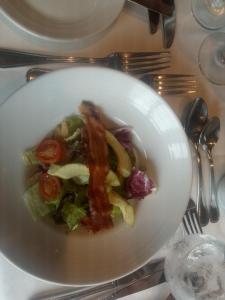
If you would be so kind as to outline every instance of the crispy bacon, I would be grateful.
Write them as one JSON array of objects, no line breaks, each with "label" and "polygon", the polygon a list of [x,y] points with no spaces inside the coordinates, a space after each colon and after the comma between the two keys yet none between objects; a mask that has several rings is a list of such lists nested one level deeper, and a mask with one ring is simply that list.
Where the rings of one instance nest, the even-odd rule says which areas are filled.
[{"label": "crispy bacon", "polygon": [[90,172],[90,176],[88,190],[88,195],[90,211],[90,218],[85,221],[86,225],[91,228],[92,231],[98,231],[102,229],[112,227],[111,210],[111,206],[108,199],[106,188],[105,184],[107,175],[109,170],[108,159],[108,149],[105,134],[105,130],[104,126],[101,121],[99,115],[97,108],[92,103],[87,101],[83,101],[80,107],[80,112],[86,118],[85,127],[87,138],[87,149],[88,147],[87,161]]}]

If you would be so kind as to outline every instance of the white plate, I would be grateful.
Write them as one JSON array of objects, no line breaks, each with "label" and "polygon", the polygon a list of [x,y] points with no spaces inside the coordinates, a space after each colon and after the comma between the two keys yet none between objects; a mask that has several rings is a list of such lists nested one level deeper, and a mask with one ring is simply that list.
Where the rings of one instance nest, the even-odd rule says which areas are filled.
[{"label": "white plate", "polygon": [[101,32],[111,25],[118,16],[122,9],[124,4],[124,0],[63,0],[0,0],[0,12],[19,28],[37,38],[50,41],[67,42],[71,41],[76,42],[89,38]]},{"label": "white plate", "polygon": [[[134,78],[114,70],[94,67],[80,67],[55,72],[44,76],[28,84],[19,90],[2,105],[0,111],[0,200],[0,249],[9,260],[24,270],[43,279],[64,284],[84,285],[110,281],[135,270],[147,262],[156,251],[160,249],[175,231],[180,223],[188,201],[191,182],[191,158],[188,144],[185,134],[179,121],[167,104],[148,86]],[[124,224],[116,226],[111,230],[101,232],[97,234],[62,233],[57,226],[52,227],[41,221],[37,223],[33,222],[22,200],[23,189],[22,180],[23,167],[22,160],[23,150],[34,145],[39,141],[66,116],[78,111],[78,107],[82,99],[90,100],[101,106],[110,118],[133,126],[136,144],[147,157],[146,164],[148,172],[155,178],[158,188],[156,193],[147,197],[138,203],[135,226],[130,228]]]}]

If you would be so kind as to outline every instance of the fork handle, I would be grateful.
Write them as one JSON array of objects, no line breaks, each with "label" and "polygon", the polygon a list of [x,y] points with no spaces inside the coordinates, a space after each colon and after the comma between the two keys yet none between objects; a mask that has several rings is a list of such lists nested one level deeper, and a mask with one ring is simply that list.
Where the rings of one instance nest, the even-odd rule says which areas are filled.
[{"label": "fork handle", "polygon": [[19,51],[15,50],[7,49],[0,48],[0,68],[8,68],[25,66],[41,64],[54,63],[100,63],[104,61],[104,59],[102,58],[89,58],[85,57],[63,56],[59,56],[40,54],[28,52]]},{"label": "fork handle", "polygon": [[214,223],[218,222],[219,218],[219,209],[217,201],[217,194],[215,181],[214,170],[214,164],[211,152],[212,151],[208,150],[207,153],[210,169],[210,194],[209,213],[209,217],[211,222]]},{"label": "fork handle", "polygon": [[197,202],[196,200],[197,207],[197,211],[199,219],[200,224],[202,227],[207,225],[209,221],[209,216],[206,204],[204,200],[203,193],[203,184],[202,165],[201,158],[199,150],[197,145],[195,145],[195,149],[197,160],[198,171],[197,184]]}]

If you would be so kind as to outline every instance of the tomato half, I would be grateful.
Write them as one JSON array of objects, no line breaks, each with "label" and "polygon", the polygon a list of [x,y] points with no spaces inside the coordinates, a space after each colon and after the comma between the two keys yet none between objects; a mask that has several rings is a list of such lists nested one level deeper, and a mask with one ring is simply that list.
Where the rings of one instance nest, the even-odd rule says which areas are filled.
[{"label": "tomato half", "polygon": [[46,200],[51,200],[55,198],[60,194],[61,190],[61,186],[60,181],[57,177],[49,175],[48,173],[43,173],[40,178],[39,183],[39,191],[42,197]]},{"label": "tomato half", "polygon": [[36,155],[37,159],[46,164],[51,164],[59,162],[61,160],[62,160],[64,153],[64,148],[63,144],[59,141],[55,139],[45,139],[37,146],[36,151]]}]

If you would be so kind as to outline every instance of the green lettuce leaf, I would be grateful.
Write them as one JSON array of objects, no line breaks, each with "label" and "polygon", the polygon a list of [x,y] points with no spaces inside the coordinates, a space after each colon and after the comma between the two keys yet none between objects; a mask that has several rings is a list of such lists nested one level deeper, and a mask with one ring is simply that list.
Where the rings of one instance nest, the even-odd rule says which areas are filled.
[{"label": "green lettuce leaf", "polygon": [[53,199],[50,201],[45,201],[41,196],[39,192],[39,183],[35,183],[35,184],[28,188],[24,194],[23,198],[28,209],[34,221],[36,221],[41,218],[47,215],[56,211],[59,205],[62,194],[60,194],[57,198]]},{"label": "green lettuce leaf", "polygon": [[[83,121],[80,116],[74,115],[66,118],[59,124],[55,130],[56,137],[57,136],[66,139],[69,137],[71,137],[72,139],[73,133],[74,135],[77,130],[77,129],[83,127],[84,124]],[[79,133],[78,136],[80,135]]]},{"label": "green lettuce leaf", "polygon": [[26,189],[30,188],[32,186],[37,183],[38,183],[39,179],[40,179],[40,175],[43,174],[39,171],[32,174],[32,175],[26,178],[25,183]]},{"label": "green lettuce leaf", "polygon": [[39,187],[38,183],[37,183],[32,186],[25,192],[23,197],[26,205],[34,221],[35,221],[47,215],[51,212],[51,209],[42,198],[39,193]]},{"label": "green lettuce leaf", "polygon": [[70,230],[74,230],[78,228],[81,220],[86,216],[86,212],[83,208],[79,207],[72,203],[65,203],[65,204],[62,209],[62,215],[63,219],[68,226]]},{"label": "green lettuce leaf", "polygon": [[77,115],[73,115],[75,116],[70,116],[65,119],[66,122],[68,127],[69,133],[69,135],[71,135],[79,128],[83,127],[84,125],[84,123],[81,117]]},{"label": "green lettuce leaf", "polygon": [[35,149],[33,148],[29,149],[28,149],[24,151],[23,156],[23,161],[26,166],[35,165],[36,165],[40,163],[39,161],[36,157],[35,153]]},{"label": "green lettuce leaf", "polygon": [[65,139],[66,142],[72,142],[76,140],[76,138],[77,140],[79,136],[80,137],[81,132],[80,128],[79,128],[75,130],[72,135],[71,135],[66,138]]}]

